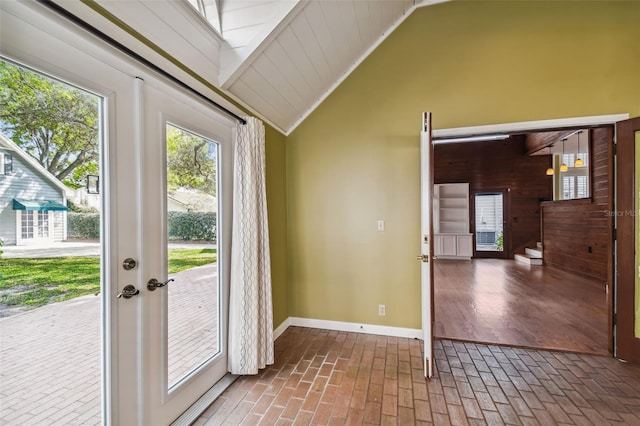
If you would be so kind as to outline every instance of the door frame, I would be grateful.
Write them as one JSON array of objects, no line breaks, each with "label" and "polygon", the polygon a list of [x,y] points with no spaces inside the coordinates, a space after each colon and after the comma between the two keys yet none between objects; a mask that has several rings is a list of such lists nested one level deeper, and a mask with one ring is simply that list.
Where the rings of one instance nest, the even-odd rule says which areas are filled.
[{"label": "door frame", "polygon": [[[470,228],[473,235],[473,258],[495,258],[506,259],[512,257],[511,248],[511,233],[510,208],[510,188],[497,188],[477,189],[475,188],[471,190],[470,211]],[[502,194],[503,198],[503,252],[493,251],[476,251],[476,242],[477,234],[475,226],[476,213],[475,210],[475,197],[479,194]]]},{"label": "door frame", "polygon": [[[433,130],[432,134],[433,138],[446,138],[491,135],[500,134],[501,132],[508,133],[522,133],[534,131],[556,130],[567,128],[590,127],[612,126],[621,121],[629,119],[629,113],[615,114],[567,118],[506,123],[487,125],[439,129]],[[610,272],[609,280],[612,284],[612,288],[607,297],[609,298],[616,292],[615,265],[615,260],[612,252],[610,260],[614,266]],[[612,348],[615,334],[614,327],[609,324],[608,328],[610,349]],[[608,315],[611,319],[613,315],[613,304],[609,304],[609,310]],[[615,199],[615,191],[611,187],[610,192],[611,198]],[[423,315],[426,305],[423,297],[422,309]],[[435,289],[435,280],[431,283]],[[433,309],[433,302],[430,307]],[[613,163],[613,158],[611,158],[611,163]]]}]

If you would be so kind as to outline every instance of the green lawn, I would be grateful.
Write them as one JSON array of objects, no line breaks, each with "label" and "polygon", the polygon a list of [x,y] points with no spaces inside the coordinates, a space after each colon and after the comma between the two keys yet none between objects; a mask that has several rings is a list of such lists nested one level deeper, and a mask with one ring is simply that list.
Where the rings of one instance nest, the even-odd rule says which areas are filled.
[{"label": "green lawn", "polygon": [[[34,307],[42,306],[52,302],[62,301],[89,294],[96,293],[100,290],[100,259],[96,257],[57,257],[59,258],[7,259],[0,258],[0,303],[8,305]],[[169,249],[169,274],[174,273],[195,267],[215,262],[217,258],[216,249]]]}]

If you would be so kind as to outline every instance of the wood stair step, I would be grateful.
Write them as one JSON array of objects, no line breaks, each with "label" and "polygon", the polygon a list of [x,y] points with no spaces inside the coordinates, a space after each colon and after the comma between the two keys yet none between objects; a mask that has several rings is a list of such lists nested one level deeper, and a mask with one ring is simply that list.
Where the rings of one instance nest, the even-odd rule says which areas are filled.
[{"label": "wood stair step", "polygon": [[532,257],[531,255],[525,254],[515,254],[514,259],[519,262],[529,264],[529,265],[540,266],[544,263],[543,262],[542,258],[536,257]]}]

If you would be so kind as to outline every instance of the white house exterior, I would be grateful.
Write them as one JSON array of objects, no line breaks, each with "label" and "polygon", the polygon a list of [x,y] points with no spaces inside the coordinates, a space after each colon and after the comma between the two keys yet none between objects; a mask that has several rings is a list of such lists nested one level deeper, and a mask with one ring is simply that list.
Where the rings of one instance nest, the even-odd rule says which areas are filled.
[{"label": "white house exterior", "polygon": [[69,189],[5,135],[0,132],[0,237],[6,245],[23,245],[33,243],[43,243],[66,240],[67,235],[67,215],[66,198],[72,193]]}]

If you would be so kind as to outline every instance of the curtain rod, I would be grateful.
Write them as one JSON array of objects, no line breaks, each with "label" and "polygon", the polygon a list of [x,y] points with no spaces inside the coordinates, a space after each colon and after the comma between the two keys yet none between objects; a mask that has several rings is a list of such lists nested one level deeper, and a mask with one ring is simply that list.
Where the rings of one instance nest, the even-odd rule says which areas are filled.
[{"label": "curtain rod", "polygon": [[230,116],[234,118],[243,125],[246,125],[246,120],[195,89],[132,50],[95,27],[91,25],[74,15],[51,0],[36,0],[36,1],[70,21],[95,36],[132,58],[186,90]]}]

